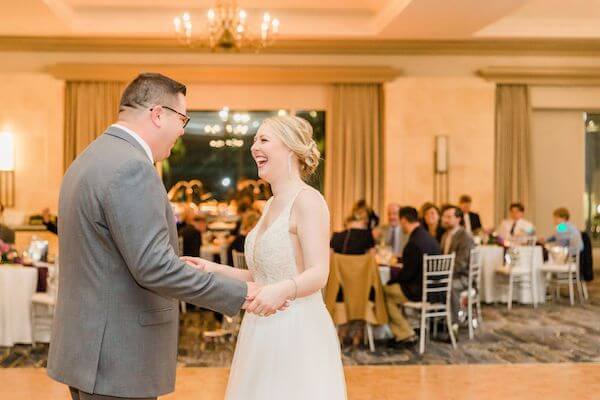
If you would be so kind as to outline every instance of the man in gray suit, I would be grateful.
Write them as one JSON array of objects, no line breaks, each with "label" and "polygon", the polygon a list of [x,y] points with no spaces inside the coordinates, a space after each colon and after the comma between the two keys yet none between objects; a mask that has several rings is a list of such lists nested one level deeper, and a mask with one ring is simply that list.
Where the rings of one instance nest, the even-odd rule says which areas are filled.
[{"label": "man in gray suit", "polygon": [[128,85],[121,99],[118,122],[91,144],[73,163],[66,173],[61,188],[59,204],[60,269],[58,297],[48,364],[48,375],[54,379],[69,385],[73,399],[152,398],[174,391],[178,335],[178,299],[228,315],[236,314],[249,298],[253,298],[259,289],[255,284],[231,280],[224,277],[199,271],[181,261],[177,255],[178,243],[175,221],[164,187],[153,165],[155,161],[167,158],[177,138],[182,135],[189,119],[186,115],[186,86],[160,74],[142,74]]},{"label": "man in gray suit", "polygon": [[441,244],[443,254],[450,254],[455,253],[455,260],[453,276],[451,306],[454,321],[458,321],[458,315],[460,308],[460,296],[461,292],[468,290],[468,282],[470,251],[475,245],[472,237],[461,225],[463,214],[461,209],[455,206],[446,206],[442,213],[442,226],[446,231],[442,237]]},{"label": "man in gray suit", "polygon": [[380,240],[382,239],[386,246],[391,247],[394,255],[401,256],[408,239],[406,235],[403,232],[400,226],[400,216],[399,218],[400,205],[396,203],[390,203],[387,208],[388,224],[381,227],[380,230],[382,236]]}]

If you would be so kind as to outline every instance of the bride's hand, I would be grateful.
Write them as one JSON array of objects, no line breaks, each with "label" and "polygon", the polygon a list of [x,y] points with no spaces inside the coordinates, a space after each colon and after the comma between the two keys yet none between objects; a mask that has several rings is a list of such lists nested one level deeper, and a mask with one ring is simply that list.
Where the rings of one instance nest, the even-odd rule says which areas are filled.
[{"label": "bride's hand", "polygon": [[294,283],[290,280],[287,280],[263,287],[260,292],[245,310],[260,316],[268,316],[273,314],[280,310],[284,310],[289,305],[288,300],[292,295],[294,287]]},{"label": "bride's hand", "polygon": [[189,265],[202,271],[206,272],[210,272],[208,266],[208,265],[205,260],[201,258],[184,256],[179,258]]}]

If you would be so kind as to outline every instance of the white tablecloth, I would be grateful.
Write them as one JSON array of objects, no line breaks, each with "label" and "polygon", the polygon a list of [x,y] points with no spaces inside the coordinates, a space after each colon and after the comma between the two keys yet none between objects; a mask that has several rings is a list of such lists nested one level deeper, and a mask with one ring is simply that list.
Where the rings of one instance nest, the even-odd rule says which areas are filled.
[{"label": "white tablecloth", "polygon": [[31,299],[36,290],[38,275],[36,268],[14,267],[12,266],[0,265],[0,346],[11,347],[16,343],[32,343],[31,322]]},{"label": "white tablecloth", "polygon": [[[499,274],[494,270],[498,267],[501,267],[504,263],[504,249],[499,246],[481,246],[482,265],[481,298],[483,302],[488,303],[501,302],[506,303],[508,300],[508,280],[506,276]],[[545,302],[546,285],[545,276],[539,269],[543,262],[542,246],[536,246],[534,250],[533,266],[536,271],[535,288],[535,292],[537,295],[537,302],[541,303]],[[530,289],[515,284],[513,300],[525,304],[531,304],[532,301]],[[524,255],[523,259],[527,259],[526,255]]]}]

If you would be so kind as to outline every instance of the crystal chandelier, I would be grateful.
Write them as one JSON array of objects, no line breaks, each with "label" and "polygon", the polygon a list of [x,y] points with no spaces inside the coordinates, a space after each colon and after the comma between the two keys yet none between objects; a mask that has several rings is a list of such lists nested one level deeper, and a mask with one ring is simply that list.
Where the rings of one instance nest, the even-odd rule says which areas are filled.
[{"label": "crystal chandelier", "polygon": [[271,17],[268,12],[264,12],[259,36],[249,34],[247,22],[248,15],[246,11],[238,7],[236,0],[217,0],[215,7],[208,10],[207,17],[208,37],[195,41],[192,34],[193,26],[190,13],[186,12],[174,18],[174,28],[178,38],[181,43],[190,47],[208,47],[213,51],[220,50],[240,50],[244,48],[250,48],[258,51],[272,44],[279,30],[279,20]]}]

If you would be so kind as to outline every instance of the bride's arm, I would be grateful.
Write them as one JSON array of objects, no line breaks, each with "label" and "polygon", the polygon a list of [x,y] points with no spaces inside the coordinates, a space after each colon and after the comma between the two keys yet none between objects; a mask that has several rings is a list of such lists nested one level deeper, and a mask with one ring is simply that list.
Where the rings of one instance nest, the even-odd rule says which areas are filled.
[{"label": "bride's arm", "polygon": [[270,315],[275,312],[281,303],[291,299],[305,297],[310,295],[325,287],[329,274],[329,258],[330,252],[329,245],[330,215],[326,204],[318,193],[311,191],[303,191],[298,197],[294,206],[295,219],[297,227],[297,233],[301,246],[305,270],[293,279],[285,280],[262,288],[261,292],[249,306],[247,310],[258,314]]},{"label": "bride's arm", "polygon": [[219,274],[234,279],[247,282],[253,282],[254,280],[250,272],[251,271],[230,267],[230,266],[218,264],[201,258],[191,257],[187,257],[183,256],[185,257],[181,257],[182,260],[193,266],[201,269],[206,272],[210,272]]}]

